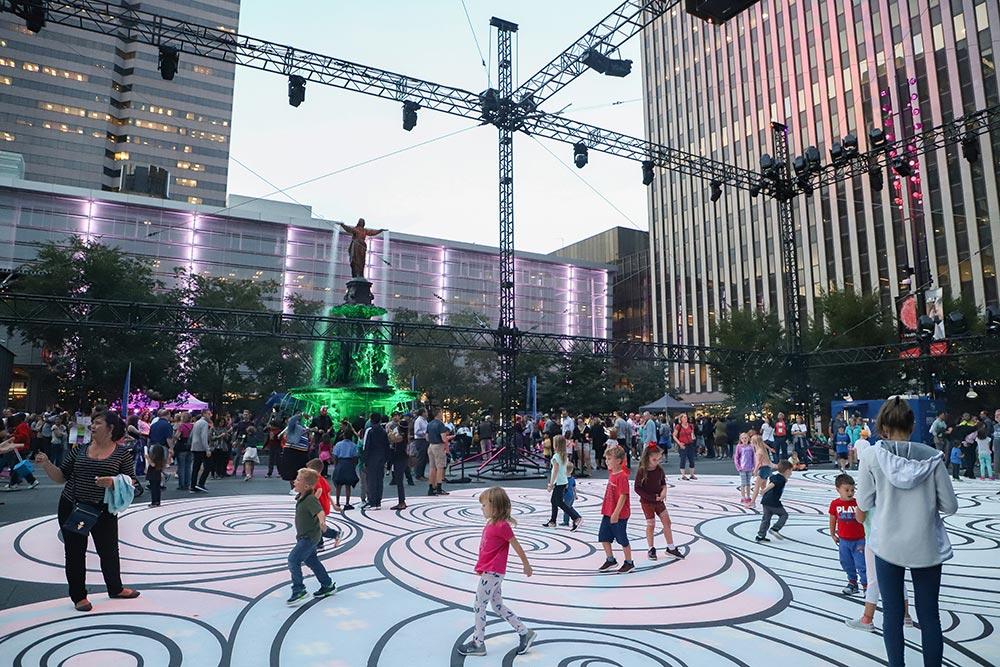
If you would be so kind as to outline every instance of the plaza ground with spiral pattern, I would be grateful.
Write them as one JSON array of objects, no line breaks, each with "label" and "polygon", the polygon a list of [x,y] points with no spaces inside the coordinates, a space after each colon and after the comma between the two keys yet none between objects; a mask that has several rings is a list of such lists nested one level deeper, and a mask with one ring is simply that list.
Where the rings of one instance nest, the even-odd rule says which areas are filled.
[{"label": "plaza ground with spiral pattern", "polygon": [[[338,595],[291,609],[284,604],[290,590],[285,560],[294,537],[293,498],[286,495],[193,496],[164,502],[160,509],[135,505],[120,518],[123,580],[143,593],[138,600],[110,600],[104,595],[95,554],[88,560],[93,613],[76,613],[65,596],[0,610],[0,662],[19,666],[212,667],[315,667],[507,665],[730,667],[838,665],[858,667],[886,665],[881,635],[846,629],[843,619],[860,616],[863,599],[841,595],[845,582],[828,529],[827,507],[834,496],[832,471],[796,473],[784,494],[790,515],[783,542],[754,543],[760,514],[740,504],[733,475],[707,475],[692,483],[671,479],[667,498],[677,542],[687,558],[647,560],[642,516],[635,496],[629,530],[638,569],[627,575],[597,573],[604,556],[596,540],[604,480],[580,480],[576,505],[586,520],[578,532],[541,527],[550,512],[546,490],[508,485],[520,539],[536,572],[529,580],[513,555],[504,588],[505,601],[539,635],[529,654],[516,655],[517,636],[492,614],[487,630],[487,657],[460,657],[454,650],[471,636],[474,567],[483,522],[475,488],[453,488],[450,497],[412,497],[406,511],[351,512],[328,519],[345,533],[339,546],[320,553],[338,586]],[[960,513],[946,519],[956,556],[945,565],[941,601],[946,643],[945,666],[1000,665],[1000,642],[994,629],[1000,622],[1000,484],[972,481],[959,484]],[[62,584],[63,558],[54,515],[0,526],[1,574],[6,583]],[[908,664],[919,664],[919,630],[907,628]]]}]

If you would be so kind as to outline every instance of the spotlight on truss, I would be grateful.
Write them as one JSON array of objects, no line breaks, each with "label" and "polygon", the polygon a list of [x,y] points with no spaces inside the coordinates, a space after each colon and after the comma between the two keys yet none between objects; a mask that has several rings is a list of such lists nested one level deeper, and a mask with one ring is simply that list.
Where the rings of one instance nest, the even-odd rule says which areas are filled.
[{"label": "spotlight on truss", "polygon": [[411,131],[417,124],[417,112],[420,108],[420,105],[412,101],[405,101],[403,105],[403,129],[406,131]]},{"label": "spotlight on truss", "polygon": [[631,72],[632,60],[621,60],[609,58],[593,49],[585,53],[581,61],[588,67],[604,75],[622,78],[628,76]]},{"label": "spotlight on truss", "polygon": [[710,198],[712,202],[717,202],[721,198],[722,194],[722,183],[717,180],[712,180],[710,184],[710,189],[711,193]]},{"label": "spotlight on truss", "polygon": [[38,34],[46,24],[46,9],[44,0],[22,0],[22,2],[13,2],[13,13],[24,20],[27,29],[31,32]]},{"label": "spotlight on truss", "polygon": [[646,160],[642,162],[642,181],[643,185],[648,186],[652,184],[654,179],[654,169],[655,163],[651,160]]},{"label": "spotlight on truss", "polygon": [[978,162],[980,158],[980,146],[978,136],[970,133],[964,136],[961,141],[963,157],[970,163]]},{"label": "spotlight on truss", "polygon": [[290,75],[288,81],[288,100],[290,105],[294,107],[298,107],[305,101],[305,93],[306,79],[299,75]]},{"label": "spotlight on truss", "polygon": [[587,146],[582,142],[578,142],[574,144],[574,162],[577,168],[582,169],[589,161]]},{"label": "spotlight on truss", "polygon": [[162,79],[167,80],[173,80],[178,70],[179,58],[179,49],[168,45],[160,45],[159,49],[158,64],[157,68],[160,72]]}]

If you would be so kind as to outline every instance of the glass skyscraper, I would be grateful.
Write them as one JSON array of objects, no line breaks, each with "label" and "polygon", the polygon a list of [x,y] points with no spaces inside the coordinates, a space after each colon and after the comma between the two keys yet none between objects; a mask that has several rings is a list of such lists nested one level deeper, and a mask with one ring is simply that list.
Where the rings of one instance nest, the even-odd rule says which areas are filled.
[{"label": "glass skyscraper", "polygon": [[[57,184],[107,190],[123,189],[151,193],[194,204],[225,205],[235,65],[180,55],[178,71],[173,81],[163,80],[157,70],[158,50],[151,46],[50,23],[37,34],[28,31],[23,20],[8,12],[0,15],[0,149],[24,155],[27,179]],[[238,27],[240,0],[153,0],[135,4],[137,9],[233,31]],[[159,180],[146,178],[151,171],[160,175]]]},{"label": "glass skyscraper", "polygon": [[[868,130],[879,127],[898,139],[1000,103],[995,49],[1000,43],[1000,5],[994,0],[845,0],[764,0],[722,26],[709,25],[675,8],[643,31],[644,102],[647,137],[654,142],[758,171],[761,153],[773,153],[770,122],[786,123],[793,157],[815,144],[829,162],[829,148],[849,133],[859,137],[860,151],[866,151]],[[966,162],[959,144],[915,159],[913,180],[901,179],[886,169],[884,189],[876,193],[865,177],[841,182],[794,201],[803,319],[814,313],[816,297],[826,290],[847,288],[878,295],[890,307],[900,295],[900,282],[921,255],[934,286],[975,300],[980,307],[999,301],[993,240],[1000,235],[1000,132],[981,136],[979,162]],[[714,323],[736,307],[785,312],[781,243],[775,202],[726,187],[718,202],[710,202],[708,181],[661,171],[649,192],[654,333],[658,341],[708,345]],[[687,393],[717,390],[705,366],[675,365],[671,382]],[[917,250],[913,232],[922,225],[925,239]]]}]

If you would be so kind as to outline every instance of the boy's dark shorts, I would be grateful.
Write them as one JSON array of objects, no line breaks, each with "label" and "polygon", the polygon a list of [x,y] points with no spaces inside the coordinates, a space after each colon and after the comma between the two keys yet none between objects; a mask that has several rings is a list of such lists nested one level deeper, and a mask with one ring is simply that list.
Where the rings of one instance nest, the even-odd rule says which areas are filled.
[{"label": "boy's dark shorts", "polygon": [[620,519],[617,523],[612,523],[609,516],[604,515],[602,519],[599,530],[598,537],[598,541],[602,543],[611,543],[616,541],[623,547],[631,546],[627,535],[627,523],[628,519]]},{"label": "boy's dark shorts", "polygon": [[848,451],[837,451],[837,458],[845,460],[849,459],[849,455]]}]

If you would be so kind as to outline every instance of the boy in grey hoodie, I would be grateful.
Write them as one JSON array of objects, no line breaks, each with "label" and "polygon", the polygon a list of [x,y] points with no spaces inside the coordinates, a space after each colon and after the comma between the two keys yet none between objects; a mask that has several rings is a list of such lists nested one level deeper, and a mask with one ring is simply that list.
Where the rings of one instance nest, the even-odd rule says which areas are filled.
[{"label": "boy in grey hoodie", "polygon": [[894,396],[884,404],[877,421],[876,429],[885,439],[869,449],[861,459],[856,496],[858,507],[866,512],[878,506],[868,543],[875,555],[876,571],[882,594],[884,617],[883,635],[890,667],[903,667],[903,580],[906,568],[910,568],[915,592],[916,611],[921,626],[924,666],[941,665],[943,647],[938,605],[942,563],[952,557],[951,545],[940,515],[956,513],[958,503],[940,451],[923,444],[907,441],[913,430],[914,416],[905,400]]}]

